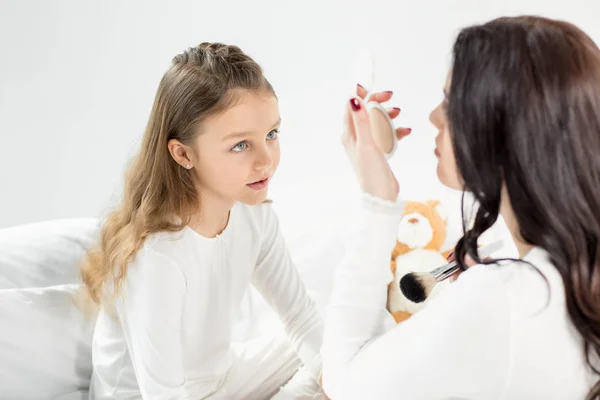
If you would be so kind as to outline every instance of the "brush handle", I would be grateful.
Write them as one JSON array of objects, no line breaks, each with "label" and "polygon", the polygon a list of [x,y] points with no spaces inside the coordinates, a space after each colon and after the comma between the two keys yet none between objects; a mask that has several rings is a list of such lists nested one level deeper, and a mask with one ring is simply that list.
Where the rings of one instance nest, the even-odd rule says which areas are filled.
[{"label": "brush handle", "polygon": [[[455,260],[451,262],[443,265],[435,269],[430,272],[433,277],[439,282],[443,281],[458,271],[460,268],[457,264]],[[502,248],[503,244],[503,240],[499,240],[483,246],[478,249],[478,253],[480,260],[490,256],[495,252]]]},{"label": "brush handle", "polygon": [[436,279],[436,281],[440,282],[446,279],[457,272],[460,268],[455,261],[451,262],[443,265],[435,269],[430,272],[432,276]]}]

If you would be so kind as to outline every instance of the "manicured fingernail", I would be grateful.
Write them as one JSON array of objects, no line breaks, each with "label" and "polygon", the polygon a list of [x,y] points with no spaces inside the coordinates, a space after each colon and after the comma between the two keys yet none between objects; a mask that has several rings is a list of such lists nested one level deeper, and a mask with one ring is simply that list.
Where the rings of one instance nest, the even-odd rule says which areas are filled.
[{"label": "manicured fingernail", "polygon": [[452,252],[448,254],[447,259],[448,260],[452,259],[451,258],[454,254],[454,252]]},{"label": "manicured fingernail", "polygon": [[393,107],[394,111],[395,110],[401,111],[401,109],[397,107]]},{"label": "manicured fingernail", "polygon": [[364,89],[364,86],[359,83],[357,83],[357,86],[363,89]]},{"label": "manicured fingernail", "polygon": [[384,93],[389,94],[391,94],[389,95],[393,94],[393,91],[387,90],[389,91],[384,91]]},{"label": "manicured fingernail", "polygon": [[[407,128],[407,132],[410,134],[412,131],[412,129],[411,128]],[[451,254],[453,254],[452,252]]]},{"label": "manicured fingernail", "polygon": [[350,100],[350,104],[353,111],[355,111],[355,112],[360,110],[360,105],[359,101],[355,98],[353,98]]}]

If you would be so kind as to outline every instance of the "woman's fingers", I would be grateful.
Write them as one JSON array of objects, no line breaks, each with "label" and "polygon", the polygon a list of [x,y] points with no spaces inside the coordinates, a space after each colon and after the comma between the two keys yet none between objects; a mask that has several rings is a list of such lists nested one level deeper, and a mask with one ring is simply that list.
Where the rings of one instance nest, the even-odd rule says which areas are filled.
[{"label": "woman's fingers", "polygon": [[356,140],[356,136],[352,114],[352,111],[349,104],[347,104],[345,109],[344,118],[344,124],[342,136],[341,140],[343,145],[346,147],[355,142]]},{"label": "woman's fingers", "polygon": [[375,101],[381,103],[387,102],[391,99],[393,95],[393,91],[385,91],[371,94],[367,100],[365,100],[365,96],[367,96],[368,92],[366,88],[357,83],[357,88],[356,92],[357,96],[366,101]]},{"label": "woman's fingers", "polygon": [[358,97],[359,97],[362,99],[364,99],[368,92],[367,91],[362,85],[358,84],[357,85],[357,90],[356,92]]},{"label": "woman's fingers", "polygon": [[410,128],[406,128],[400,127],[402,128],[397,128],[396,131],[397,139],[400,140],[407,136],[411,133],[412,129]]},{"label": "woman's fingers", "polygon": [[386,110],[390,118],[393,119],[397,118],[400,114],[401,110],[397,107],[392,107],[394,108],[389,108]]},{"label": "woman's fingers", "polygon": [[353,123],[355,138],[357,143],[372,144],[373,140],[371,133],[371,129],[369,120],[369,116],[364,105],[364,102],[357,98],[352,98],[349,103],[348,109],[350,112]]},{"label": "woman's fingers", "polygon": [[384,103],[388,101],[392,98],[394,92],[390,91],[385,91],[383,92],[373,93],[373,94],[369,96],[368,101],[374,101],[380,103]]}]

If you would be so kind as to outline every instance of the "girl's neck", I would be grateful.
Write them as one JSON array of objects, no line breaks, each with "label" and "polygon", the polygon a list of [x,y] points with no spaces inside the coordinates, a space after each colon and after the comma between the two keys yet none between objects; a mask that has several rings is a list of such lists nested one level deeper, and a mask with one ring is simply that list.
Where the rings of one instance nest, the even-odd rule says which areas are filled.
[{"label": "girl's neck", "polygon": [[200,203],[197,212],[193,214],[188,225],[193,230],[202,236],[209,238],[214,238],[223,232],[229,223],[230,212],[233,207],[234,203],[207,193],[203,193],[199,195]]}]

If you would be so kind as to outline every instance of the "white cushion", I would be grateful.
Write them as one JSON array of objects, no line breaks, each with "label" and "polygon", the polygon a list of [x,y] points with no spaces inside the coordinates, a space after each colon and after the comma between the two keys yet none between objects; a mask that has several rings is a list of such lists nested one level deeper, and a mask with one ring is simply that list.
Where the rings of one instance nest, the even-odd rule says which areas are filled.
[{"label": "white cushion", "polygon": [[86,251],[97,237],[98,229],[98,219],[65,219],[24,225],[0,230],[0,289],[36,287],[43,287],[75,283],[79,282],[79,265]]},{"label": "white cushion", "polygon": [[88,388],[92,369],[91,360],[91,343],[95,321],[95,314],[88,318],[74,305],[74,298],[81,286],[72,284],[41,288],[9,289],[0,290],[0,320],[2,324],[0,331],[0,399],[35,399],[50,398]]},{"label": "white cushion", "polygon": [[95,316],[85,317],[75,305],[73,297],[79,290],[79,266],[87,249],[97,237],[98,223],[97,219],[68,219],[29,224],[0,230],[0,399],[29,399],[52,398],[71,393],[82,394],[88,388],[91,374],[91,345]]}]

